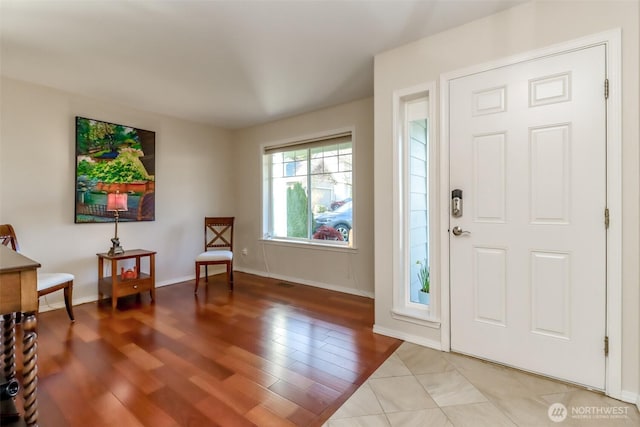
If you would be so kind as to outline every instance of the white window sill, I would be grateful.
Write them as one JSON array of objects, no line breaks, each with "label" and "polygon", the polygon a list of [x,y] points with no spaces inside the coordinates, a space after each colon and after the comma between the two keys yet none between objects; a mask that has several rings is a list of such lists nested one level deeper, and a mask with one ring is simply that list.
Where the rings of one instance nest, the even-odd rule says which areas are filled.
[{"label": "white window sill", "polygon": [[428,307],[426,310],[422,310],[408,309],[404,310],[400,309],[392,309],[391,314],[392,318],[403,321],[416,324],[422,326],[438,329],[441,327],[441,322],[429,319],[430,313]]},{"label": "white window sill", "polygon": [[319,243],[323,241],[320,240],[316,242],[303,240],[297,241],[285,239],[279,239],[275,238],[267,239],[263,238],[258,240],[267,245],[286,247],[290,247],[298,249],[323,250],[348,253],[357,253],[359,249],[342,244]]}]

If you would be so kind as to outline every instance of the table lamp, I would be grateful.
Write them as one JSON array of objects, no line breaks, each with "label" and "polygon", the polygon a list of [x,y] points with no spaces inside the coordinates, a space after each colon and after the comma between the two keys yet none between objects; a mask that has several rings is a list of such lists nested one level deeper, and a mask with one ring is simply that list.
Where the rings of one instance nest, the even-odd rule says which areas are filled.
[{"label": "table lamp", "polygon": [[107,194],[107,206],[106,210],[114,212],[115,222],[115,236],[111,239],[112,245],[108,253],[109,256],[112,256],[124,253],[124,249],[120,245],[118,234],[119,211],[128,211],[127,202],[127,194],[118,192]]}]

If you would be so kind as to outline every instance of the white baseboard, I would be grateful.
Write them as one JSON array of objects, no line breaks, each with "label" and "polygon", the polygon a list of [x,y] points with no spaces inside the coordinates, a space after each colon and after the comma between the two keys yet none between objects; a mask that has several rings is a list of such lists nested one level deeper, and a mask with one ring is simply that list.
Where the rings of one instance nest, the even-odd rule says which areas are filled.
[{"label": "white baseboard", "polygon": [[442,351],[441,343],[438,341],[427,339],[423,337],[418,335],[408,334],[404,332],[391,329],[379,326],[374,324],[373,331],[375,333],[399,339],[419,345],[437,350]]},{"label": "white baseboard", "polygon": [[351,288],[307,280],[299,278],[276,274],[256,270],[241,268],[237,268],[233,270],[236,271],[279,280],[305,285],[354,295],[361,296],[373,299],[374,295],[373,293]]},{"label": "white baseboard", "polygon": [[629,403],[634,404],[640,408],[640,396],[638,393],[622,390],[619,400]]},{"label": "white baseboard", "polygon": [[267,273],[261,270],[256,270],[245,268],[239,268],[235,267],[234,271],[239,271],[245,273],[259,276],[264,277],[270,277]]},{"label": "white baseboard", "polygon": [[[281,275],[269,274],[263,271],[247,269],[235,269],[233,270],[263,277],[273,278],[279,280],[301,284],[345,293],[354,295],[367,297],[373,299],[374,295],[373,293],[356,290],[350,288],[309,281],[293,277]],[[189,275],[170,279],[159,282],[156,282],[156,288],[173,285],[188,281],[193,281],[196,275]],[[54,303],[50,303],[41,301],[39,312],[45,312],[65,308],[63,300]],[[94,302],[98,300],[98,295],[94,294],[86,297],[78,298],[74,297],[73,301],[73,305],[77,305]],[[209,277],[221,273],[216,272],[209,270]]]},{"label": "white baseboard", "polygon": [[185,276],[171,279],[162,281],[160,282],[156,282],[156,288],[172,285],[188,281],[195,280],[195,275],[191,275],[189,276]]},{"label": "white baseboard", "polygon": [[[65,305],[63,300],[58,302],[52,303],[47,303],[49,302],[43,303],[41,299],[38,312],[45,312],[60,309],[64,309]],[[98,300],[97,295],[94,295],[81,298],[74,298],[72,304],[76,305],[94,302]],[[44,298],[46,302],[46,296],[40,298]]]}]

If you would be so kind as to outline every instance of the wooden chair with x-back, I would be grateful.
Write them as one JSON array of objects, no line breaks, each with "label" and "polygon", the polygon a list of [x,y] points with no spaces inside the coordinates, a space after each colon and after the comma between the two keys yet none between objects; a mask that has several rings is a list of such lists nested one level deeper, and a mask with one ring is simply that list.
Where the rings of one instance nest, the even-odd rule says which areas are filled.
[{"label": "wooden chair with x-back", "polygon": [[194,293],[198,290],[201,266],[205,266],[205,281],[208,281],[208,265],[226,265],[227,283],[231,292],[233,289],[233,237],[234,217],[205,217],[204,222],[204,251],[196,257],[195,264],[196,275],[195,288]]}]

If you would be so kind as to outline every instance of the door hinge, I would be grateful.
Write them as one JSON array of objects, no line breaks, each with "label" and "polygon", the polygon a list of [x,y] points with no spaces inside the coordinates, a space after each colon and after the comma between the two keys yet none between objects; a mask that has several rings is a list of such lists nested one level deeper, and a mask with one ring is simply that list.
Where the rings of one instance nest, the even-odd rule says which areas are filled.
[{"label": "door hinge", "polygon": [[609,97],[609,80],[607,79],[605,79],[604,86],[604,93],[605,99],[608,99]]},{"label": "door hinge", "polygon": [[604,213],[604,220],[605,228],[607,228],[608,230],[610,223],[610,218],[609,209],[607,208],[605,208]]},{"label": "door hinge", "polygon": [[608,336],[605,336],[604,341],[604,352],[605,356],[608,356],[609,352],[609,340]]}]

